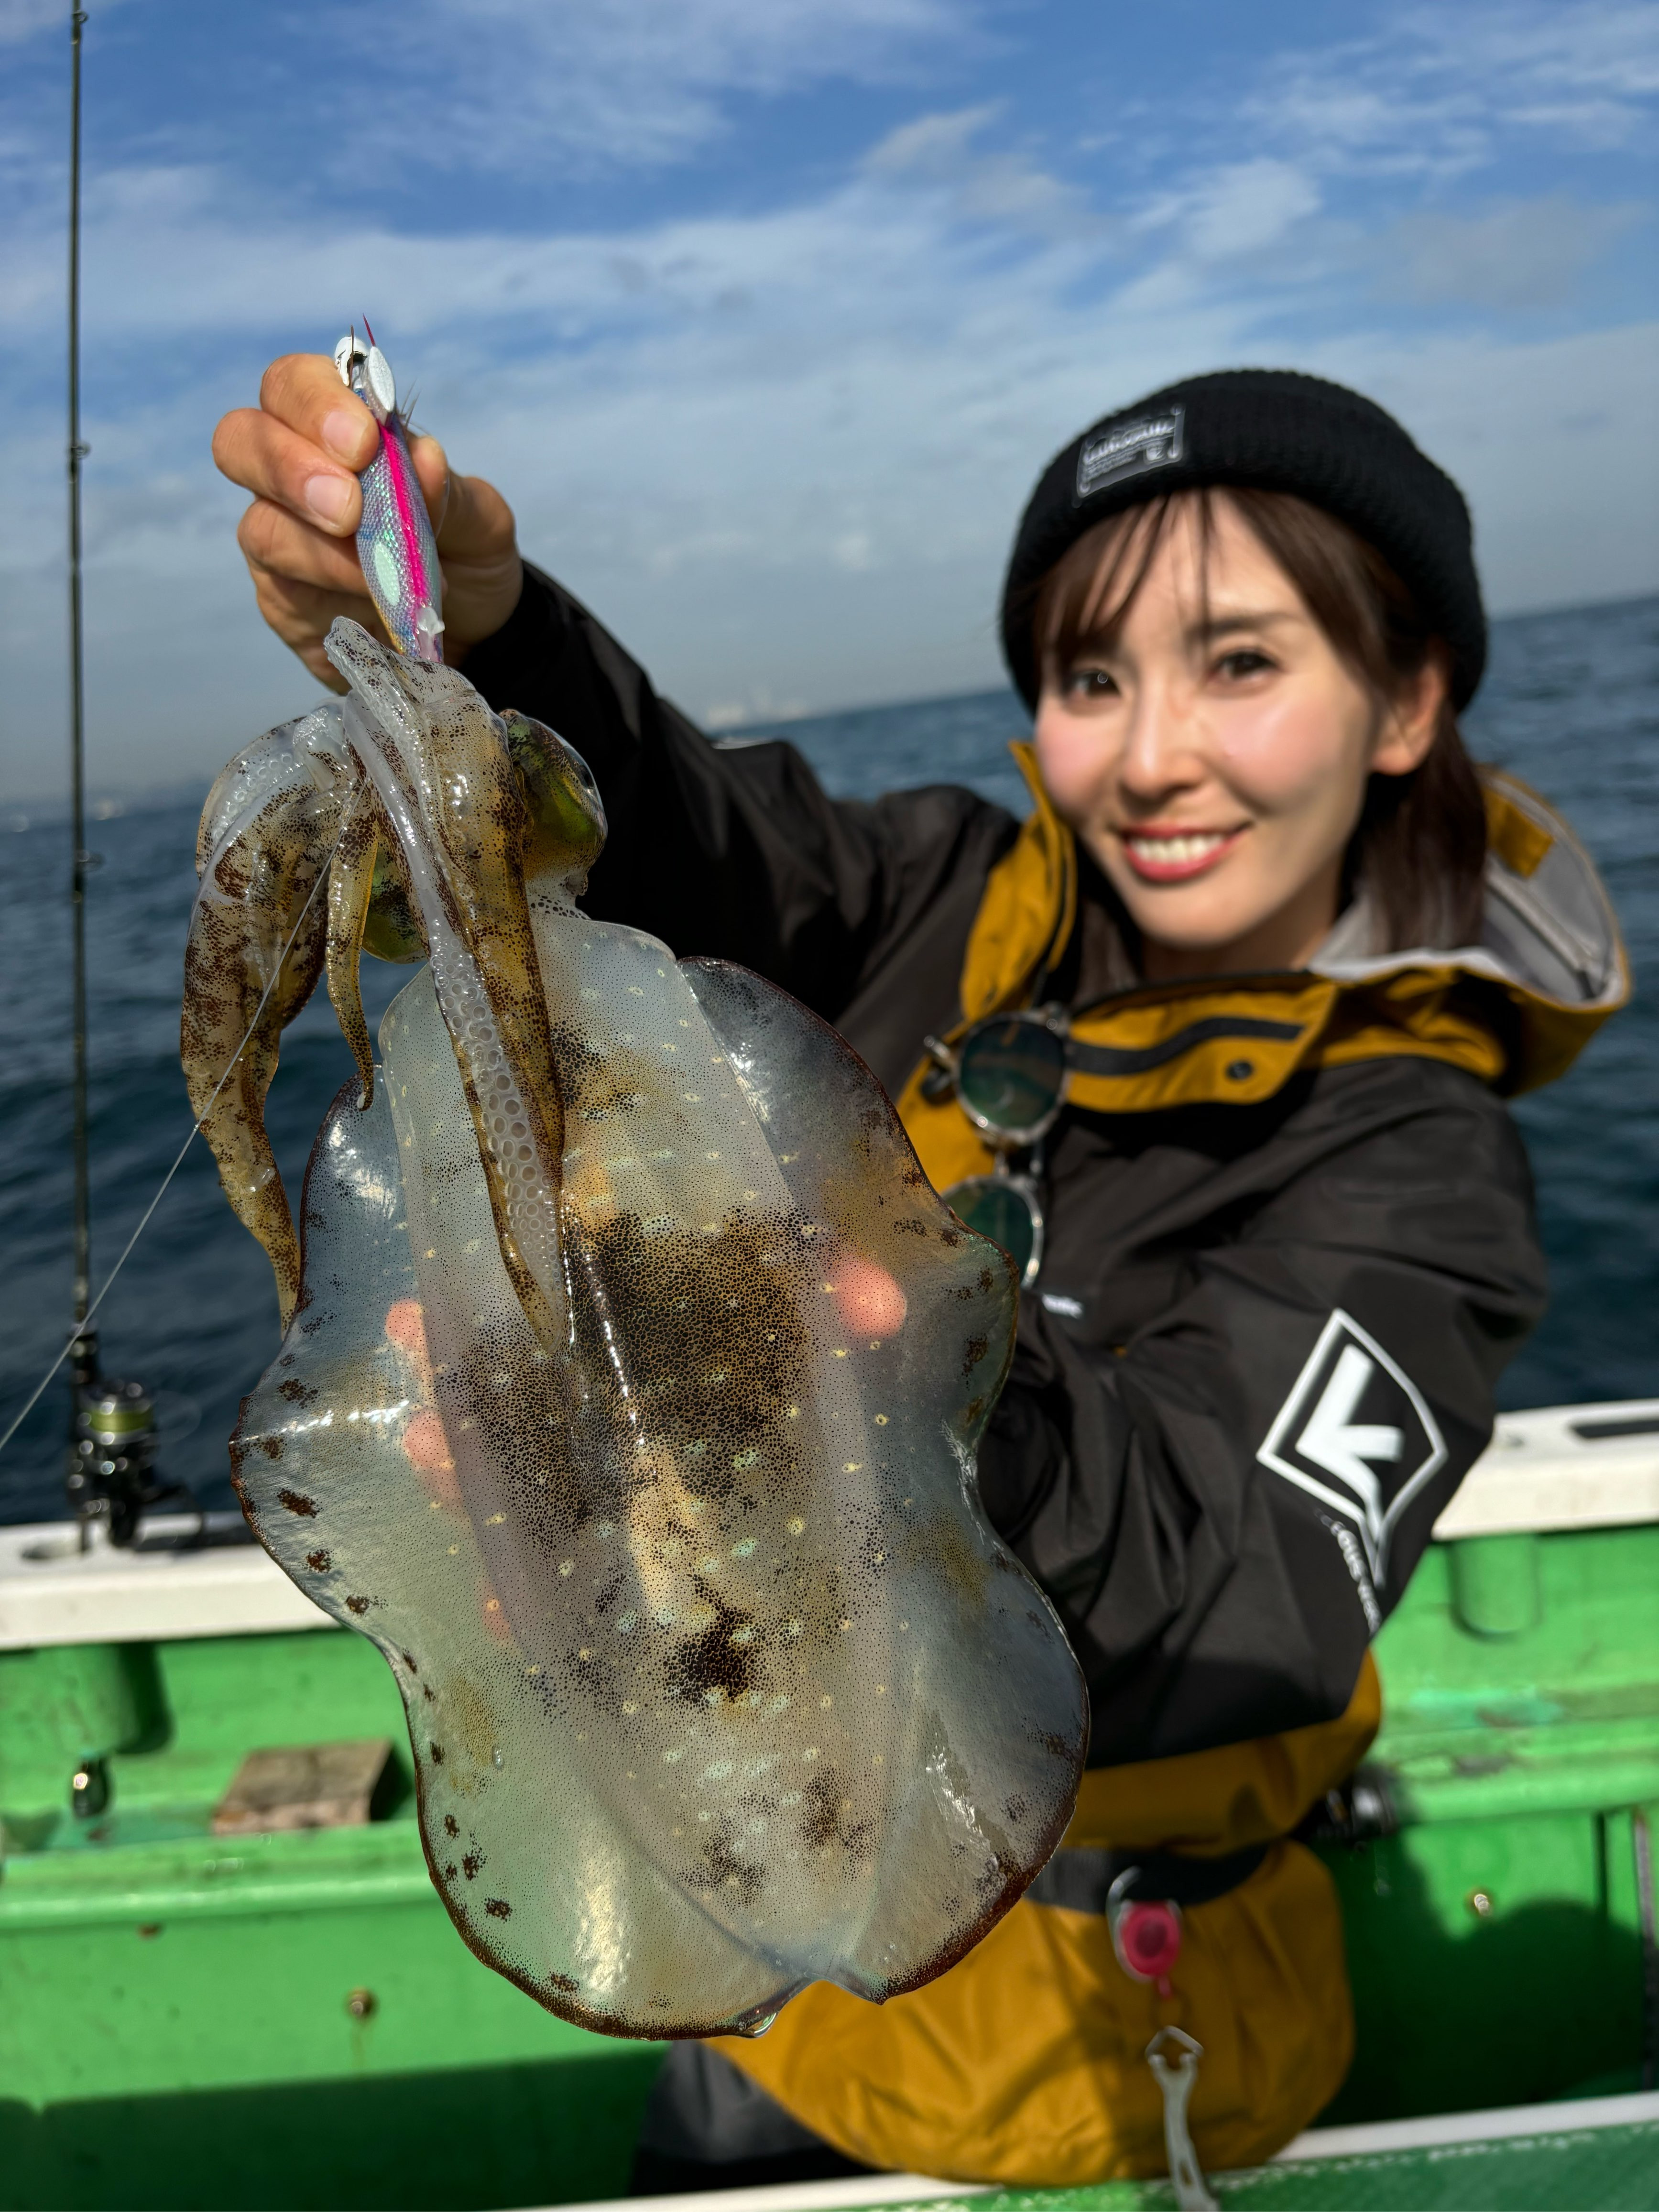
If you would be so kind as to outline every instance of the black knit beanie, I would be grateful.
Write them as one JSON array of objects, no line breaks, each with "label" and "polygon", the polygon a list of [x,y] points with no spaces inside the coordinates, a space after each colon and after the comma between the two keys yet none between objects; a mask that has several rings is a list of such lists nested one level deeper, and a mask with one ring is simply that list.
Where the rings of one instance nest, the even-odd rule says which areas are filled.
[{"label": "black knit beanie", "polygon": [[1294,494],[1343,520],[1389,561],[1450,653],[1452,702],[1459,710],[1473,697],[1485,665],[1487,626],[1474,562],[1469,512],[1459,489],[1382,408],[1346,387],[1293,371],[1243,369],[1206,374],[1170,386],[1096,422],[1052,460],[1039,481],[1019,525],[1003,591],[1003,648],[1015,685],[1034,712],[1041,684],[1031,629],[1037,587],[1073,544],[1103,519],[1164,493],[1202,486],[1251,485]]}]

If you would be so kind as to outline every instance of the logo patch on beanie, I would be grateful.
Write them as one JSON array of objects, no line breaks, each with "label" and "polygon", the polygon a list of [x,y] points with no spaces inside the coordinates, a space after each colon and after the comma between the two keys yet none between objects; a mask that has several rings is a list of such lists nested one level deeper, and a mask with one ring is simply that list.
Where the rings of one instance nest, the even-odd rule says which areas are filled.
[{"label": "logo patch on beanie", "polygon": [[1184,406],[1177,405],[1098,433],[1085,442],[1079,456],[1075,498],[1078,503],[1106,487],[1182,460],[1184,452]]}]

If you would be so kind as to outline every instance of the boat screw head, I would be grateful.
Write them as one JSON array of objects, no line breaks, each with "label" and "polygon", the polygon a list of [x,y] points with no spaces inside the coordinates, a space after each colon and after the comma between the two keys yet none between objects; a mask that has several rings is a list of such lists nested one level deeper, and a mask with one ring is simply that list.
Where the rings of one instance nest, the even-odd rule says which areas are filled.
[{"label": "boat screw head", "polygon": [[1467,1899],[1468,1907],[1477,1918],[1485,1918],[1490,1916],[1494,1909],[1494,1901],[1489,1892],[1483,1888],[1477,1888],[1470,1893]]},{"label": "boat screw head", "polygon": [[106,1809],[111,1795],[110,1777],[104,1758],[98,1756],[88,1756],[79,1764],[70,1778],[70,1793],[72,1813],[78,1820],[96,1818]]},{"label": "boat screw head", "polygon": [[350,1991],[345,2001],[345,2008],[355,2021],[365,2021],[373,2016],[378,2008],[378,2001],[374,1992],[368,1989],[360,1987]]}]

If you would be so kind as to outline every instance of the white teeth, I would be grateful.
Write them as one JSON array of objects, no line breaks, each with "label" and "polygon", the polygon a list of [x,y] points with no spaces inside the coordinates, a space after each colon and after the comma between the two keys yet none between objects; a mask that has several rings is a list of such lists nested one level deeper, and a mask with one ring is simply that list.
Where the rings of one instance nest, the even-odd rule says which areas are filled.
[{"label": "white teeth", "polygon": [[1227,842],[1224,833],[1207,833],[1170,837],[1128,837],[1125,839],[1136,858],[1158,865],[1183,864],[1206,857]]}]

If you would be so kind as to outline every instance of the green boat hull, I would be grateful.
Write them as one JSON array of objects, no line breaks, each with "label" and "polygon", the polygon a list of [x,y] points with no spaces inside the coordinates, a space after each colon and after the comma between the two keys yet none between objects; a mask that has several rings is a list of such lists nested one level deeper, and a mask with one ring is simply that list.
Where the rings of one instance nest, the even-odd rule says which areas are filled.
[{"label": "green boat hull", "polygon": [[[322,1631],[0,1651],[0,1801],[7,1844],[0,1894],[0,2204],[8,2207],[502,2207],[586,2200],[621,2193],[659,2050],[595,2038],[559,2022],[477,1963],[453,1932],[426,1877],[406,1771],[368,1825],[238,1838],[212,1837],[210,1816],[250,1749],[402,1734],[395,1690],[376,1652],[356,1635]],[[1358,2057],[1329,2124],[1503,2106],[1637,2088],[1644,2045],[1644,1960],[1638,1829],[1659,1797],[1659,1528],[1644,1526],[1437,1544],[1378,1644],[1388,1717],[1374,1756],[1400,1817],[1397,1833],[1322,1846],[1344,1902],[1358,2027]],[[88,1752],[110,1751],[111,1803],[100,1819],[76,1820],[68,1808],[68,1776]],[[1223,2185],[1224,2201],[1279,2205],[1321,2203],[1287,2167]],[[1435,2196],[1425,2181],[1398,2203],[1652,2202],[1659,2196]],[[1125,2184],[1044,2199],[1069,2208],[1169,2199]]]}]

